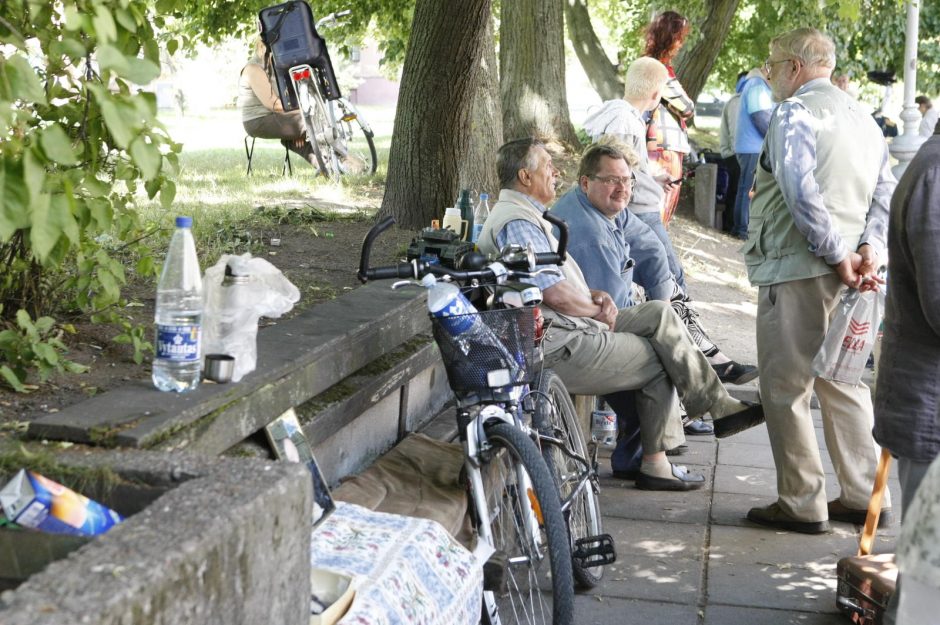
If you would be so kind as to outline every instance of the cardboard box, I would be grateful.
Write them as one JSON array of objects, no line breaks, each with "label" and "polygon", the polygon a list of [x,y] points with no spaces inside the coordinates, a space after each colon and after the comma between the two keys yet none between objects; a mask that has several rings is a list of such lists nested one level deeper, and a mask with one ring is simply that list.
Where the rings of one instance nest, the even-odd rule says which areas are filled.
[{"label": "cardboard box", "polygon": [[0,503],[7,518],[18,525],[51,533],[90,536],[102,534],[123,520],[122,516],[106,507],[60,484],[32,471],[20,470],[0,492]]}]

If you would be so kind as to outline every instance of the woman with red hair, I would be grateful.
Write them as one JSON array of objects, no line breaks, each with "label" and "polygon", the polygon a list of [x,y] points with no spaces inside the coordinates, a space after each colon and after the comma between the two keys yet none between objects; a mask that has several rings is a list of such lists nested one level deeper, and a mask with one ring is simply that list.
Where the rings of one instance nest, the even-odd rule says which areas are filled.
[{"label": "woman with red hair", "polygon": [[[661,104],[653,111],[649,126],[648,147],[650,161],[658,164],[660,170],[668,174],[672,180],[680,180],[682,176],[682,159],[691,151],[686,130],[686,123],[694,114],[694,105],[677,79],[671,63],[682,47],[690,31],[690,23],[685,17],[673,11],[665,11],[657,16],[646,29],[646,46],[645,55],[656,59],[666,66],[669,77],[661,95]],[[675,210],[679,197],[679,184],[666,185],[662,217],[663,223],[668,224]]]}]

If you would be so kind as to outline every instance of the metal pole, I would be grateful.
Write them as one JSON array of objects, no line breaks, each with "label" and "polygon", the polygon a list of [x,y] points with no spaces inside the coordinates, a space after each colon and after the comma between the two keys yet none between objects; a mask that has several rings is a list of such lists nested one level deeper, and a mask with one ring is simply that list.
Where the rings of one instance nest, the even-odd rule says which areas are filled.
[{"label": "metal pole", "polygon": [[903,110],[900,117],[903,122],[903,133],[891,141],[889,150],[892,156],[898,160],[898,164],[892,169],[895,176],[899,178],[926,138],[919,135],[919,126],[922,117],[914,101],[916,91],[917,69],[917,48],[919,32],[919,16],[920,0],[907,0],[906,19],[906,34],[903,77],[904,85],[904,101]]}]

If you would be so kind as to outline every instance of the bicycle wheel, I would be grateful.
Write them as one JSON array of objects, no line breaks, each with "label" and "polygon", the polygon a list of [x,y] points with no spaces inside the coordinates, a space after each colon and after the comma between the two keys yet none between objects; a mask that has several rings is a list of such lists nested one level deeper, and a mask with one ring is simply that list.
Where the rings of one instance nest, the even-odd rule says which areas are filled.
[{"label": "bicycle wheel", "polygon": [[558,496],[551,477],[534,443],[522,431],[505,422],[487,426],[486,435],[494,451],[492,459],[481,469],[483,488],[490,514],[489,531],[495,549],[508,559],[504,583],[495,598],[501,624],[567,624],[573,622],[573,585],[570,551]]},{"label": "bicycle wheel", "polygon": [[373,138],[374,134],[370,127],[355,107],[343,97],[336,101],[340,110],[340,123],[343,131],[346,153],[340,160],[340,166],[344,174],[359,175],[371,175],[376,172],[378,163],[376,150]]},{"label": "bicycle wheel", "polygon": [[301,95],[301,106],[307,128],[307,138],[313,149],[321,173],[333,181],[338,181],[340,174],[338,160],[333,147],[335,140],[336,133],[327,111],[325,103],[312,80],[307,80],[299,91]]},{"label": "bicycle wheel", "polygon": [[[570,453],[557,444],[543,441],[542,453],[546,463],[555,480],[563,505],[570,500],[570,504],[565,512],[573,554],[578,552],[577,540],[602,535],[602,521],[596,486],[596,474],[590,462],[577,414],[568,392],[560,377],[551,370],[545,370],[540,378],[533,419],[534,425],[539,432],[552,439],[561,441]],[[593,556],[582,559],[573,557],[573,574],[579,589],[590,589],[598,584],[603,575],[604,566],[597,564],[599,557]],[[581,482],[587,474],[590,479],[582,486]]]}]

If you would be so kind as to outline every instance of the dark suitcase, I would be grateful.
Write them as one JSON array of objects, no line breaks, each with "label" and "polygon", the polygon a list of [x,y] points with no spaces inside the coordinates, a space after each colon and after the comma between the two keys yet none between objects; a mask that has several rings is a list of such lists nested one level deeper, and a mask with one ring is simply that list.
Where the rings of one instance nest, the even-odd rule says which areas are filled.
[{"label": "dark suitcase", "polygon": [[288,72],[291,67],[308,63],[314,68],[321,93],[326,100],[335,100],[342,96],[338,85],[325,41],[317,32],[310,7],[305,0],[290,0],[284,3],[262,9],[259,13],[262,39],[271,51],[273,59],[273,67],[281,101],[285,111],[295,110],[298,106]]},{"label": "dark suitcase", "polygon": [[874,485],[864,529],[862,533],[858,555],[840,559],[837,565],[837,608],[850,617],[851,622],[857,625],[882,625],[885,610],[890,599],[896,590],[897,568],[894,562],[894,554],[870,555],[871,547],[877,525],[891,461],[890,451],[882,450],[877,469]]}]

